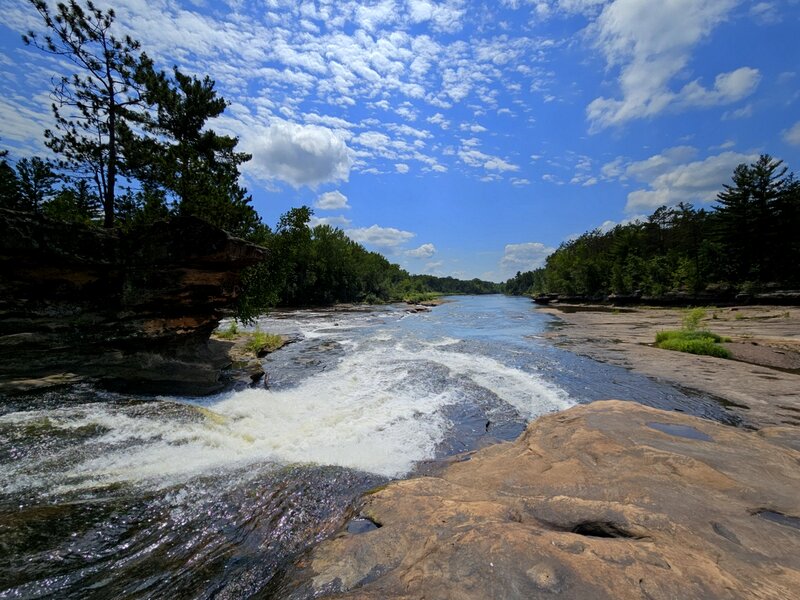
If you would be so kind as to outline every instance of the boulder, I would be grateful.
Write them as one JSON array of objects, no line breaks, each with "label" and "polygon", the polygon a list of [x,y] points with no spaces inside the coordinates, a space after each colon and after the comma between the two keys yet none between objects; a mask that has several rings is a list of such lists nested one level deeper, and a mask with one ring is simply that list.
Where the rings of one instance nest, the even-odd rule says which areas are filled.
[{"label": "boulder", "polygon": [[0,209],[0,390],[13,389],[22,381],[66,373],[97,379],[114,386],[135,390],[186,393],[208,393],[221,389],[220,369],[230,363],[225,354],[226,345],[208,340],[211,333],[235,304],[241,270],[264,259],[266,250],[234,237],[195,217],[176,217],[126,232],[58,222],[33,214]]},{"label": "boulder", "polygon": [[629,402],[605,401],[578,407],[534,421],[517,441],[482,449],[465,461],[449,465],[440,475],[394,482],[367,495],[353,516],[355,522],[370,522],[374,527],[352,527],[316,547],[293,572],[283,592],[290,598],[328,596],[365,599],[406,598],[466,599],[507,598],[644,599],[705,598],[799,598],[800,587],[800,452],[783,442],[796,438],[777,427],[751,432],[677,413],[657,410]]}]

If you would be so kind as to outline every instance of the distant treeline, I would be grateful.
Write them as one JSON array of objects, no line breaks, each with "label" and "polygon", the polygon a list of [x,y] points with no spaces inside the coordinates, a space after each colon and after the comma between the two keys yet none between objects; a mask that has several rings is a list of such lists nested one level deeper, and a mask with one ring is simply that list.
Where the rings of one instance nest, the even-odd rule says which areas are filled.
[{"label": "distant treeline", "polygon": [[691,294],[710,293],[753,292],[771,288],[796,289],[800,286],[800,184],[781,162],[763,154],[754,164],[740,164],[734,171],[731,184],[724,186],[711,210],[696,209],[686,202],[673,207],[662,206],[644,221],[617,226],[608,232],[591,231],[563,244],[548,257],[543,268],[518,274],[505,283],[505,292],[511,294],[556,294],[593,297],[613,294],[655,296],[678,292]]},{"label": "distant treeline", "polygon": [[269,250],[268,260],[247,272],[245,282],[248,292],[242,297],[241,316],[252,317],[266,306],[299,306],[354,302],[376,303],[419,299],[423,295],[431,293],[452,294],[473,294],[498,293],[502,291],[502,285],[479,280],[463,281],[451,277],[441,278],[429,275],[411,275],[398,265],[390,262],[381,254],[368,251],[358,243],[352,240],[340,229],[325,225],[309,226],[311,211],[308,207],[294,208],[281,217],[274,232],[266,232],[258,242]]}]

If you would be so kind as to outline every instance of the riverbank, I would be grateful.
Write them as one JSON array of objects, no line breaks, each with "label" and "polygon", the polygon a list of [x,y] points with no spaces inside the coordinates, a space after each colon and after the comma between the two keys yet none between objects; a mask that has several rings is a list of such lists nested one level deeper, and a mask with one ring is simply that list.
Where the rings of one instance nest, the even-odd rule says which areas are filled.
[{"label": "riverbank", "polygon": [[559,320],[552,330],[542,335],[558,346],[593,359],[623,367],[682,388],[694,390],[717,398],[742,418],[747,427],[758,429],[774,425],[800,427],[800,308],[755,306],[708,309],[700,326],[732,340],[724,345],[732,352],[733,360],[688,354],[655,348],[652,344],[658,331],[680,328],[685,311],[678,309],[650,308],[645,307],[616,310],[605,307],[582,306],[541,307],[537,310],[556,316]]},{"label": "riverbank", "polygon": [[289,599],[321,596],[365,600],[384,598],[534,598],[544,597],[666,600],[672,598],[793,598],[800,587],[800,506],[796,491],[800,483],[799,452],[768,431],[752,432],[673,412],[654,409],[631,402],[596,402],[539,418],[514,442],[485,448],[434,476],[394,482],[367,495],[344,531],[316,547],[293,574],[294,583],[283,590]]}]

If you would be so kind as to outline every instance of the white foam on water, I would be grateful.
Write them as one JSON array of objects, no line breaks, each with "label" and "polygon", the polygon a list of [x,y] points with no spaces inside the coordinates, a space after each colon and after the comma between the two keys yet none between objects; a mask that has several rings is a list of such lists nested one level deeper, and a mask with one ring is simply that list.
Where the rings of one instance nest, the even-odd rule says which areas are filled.
[{"label": "white foam on water", "polygon": [[467,377],[477,384],[491,391],[503,400],[517,409],[522,416],[530,420],[547,413],[566,409],[576,404],[564,390],[546,381],[539,375],[506,365],[499,361],[483,355],[439,350],[434,350],[431,354],[431,359],[448,367],[451,373]]},{"label": "white foam on water", "polygon": [[[342,360],[336,369],[314,376],[294,388],[278,391],[255,388],[223,395],[194,409],[205,415],[203,419],[175,419],[158,413],[130,416],[110,405],[94,406],[92,411],[66,411],[57,426],[74,429],[93,424],[108,430],[90,441],[107,449],[77,464],[71,465],[60,475],[61,485],[54,488],[55,493],[125,481],[150,481],[157,486],[170,485],[216,469],[261,462],[288,463],[312,463],[344,466],[391,477],[406,474],[417,461],[432,457],[449,424],[439,411],[443,406],[456,402],[454,391],[437,392],[409,382],[408,373],[386,349],[358,352]],[[6,422],[22,422],[24,416],[6,415]],[[18,484],[32,485],[30,478]]]},{"label": "white foam on water", "polygon": [[85,444],[95,450],[88,456],[72,457],[59,473],[45,472],[49,455],[37,465],[23,460],[0,468],[6,492],[29,487],[48,489],[58,493],[128,481],[143,482],[159,487],[181,483],[197,475],[259,463],[311,463],[349,467],[390,477],[403,476],[419,461],[433,457],[450,424],[441,410],[464,399],[465,389],[440,377],[435,385],[418,367],[432,362],[445,366],[451,377],[465,377],[517,408],[526,419],[573,405],[566,393],[535,374],[518,369],[486,356],[453,351],[446,348],[460,340],[442,337],[427,343],[390,343],[381,336],[378,344],[347,341],[348,352],[335,368],[310,377],[295,387],[282,390],[249,389],[217,396],[181,411],[164,410],[160,403],[147,404],[146,409],[127,411],[108,402],[36,413],[14,413],[0,418],[0,423],[20,424],[46,416],[54,428],[72,429],[93,426],[100,431]]}]

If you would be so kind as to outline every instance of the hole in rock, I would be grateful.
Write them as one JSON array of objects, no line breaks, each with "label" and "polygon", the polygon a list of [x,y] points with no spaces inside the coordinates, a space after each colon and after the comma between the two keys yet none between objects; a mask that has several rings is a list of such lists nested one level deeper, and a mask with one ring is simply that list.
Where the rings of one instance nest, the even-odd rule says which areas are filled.
[{"label": "hole in rock", "polygon": [[587,521],[574,526],[570,531],[576,534],[590,537],[607,538],[615,538],[640,539],[641,536],[634,535],[617,524],[611,522],[591,521]]},{"label": "hole in rock", "polygon": [[712,439],[709,435],[690,426],[656,422],[648,422],[647,425],[652,428],[671,435],[695,440],[708,441],[712,441]]},{"label": "hole in rock", "polygon": [[756,515],[762,518],[778,524],[790,527],[800,530],[800,517],[791,516],[775,511],[762,509],[755,512]]},{"label": "hole in rock", "polygon": [[380,528],[382,525],[368,518],[362,517],[358,517],[351,520],[350,521],[347,526],[347,532],[353,534],[362,534]]}]

